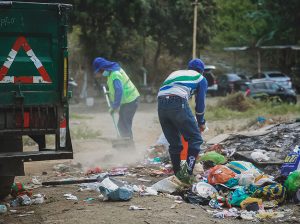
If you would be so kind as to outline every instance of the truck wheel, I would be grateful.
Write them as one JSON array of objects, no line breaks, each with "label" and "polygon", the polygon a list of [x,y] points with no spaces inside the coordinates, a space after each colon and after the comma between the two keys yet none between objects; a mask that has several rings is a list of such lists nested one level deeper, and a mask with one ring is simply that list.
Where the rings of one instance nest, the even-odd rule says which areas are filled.
[{"label": "truck wheel", "polygon": [[4,199],[5,197],[9,195],[11,191],[11,187],[14,182],[14,178],[16,177],[13,176],[0,176],[0,200]]}]

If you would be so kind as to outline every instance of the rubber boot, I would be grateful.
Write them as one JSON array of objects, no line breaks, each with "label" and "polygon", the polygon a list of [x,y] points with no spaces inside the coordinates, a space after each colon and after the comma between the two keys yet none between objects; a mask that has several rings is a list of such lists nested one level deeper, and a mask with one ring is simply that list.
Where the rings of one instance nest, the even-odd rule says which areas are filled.
[{"label": "rubber boot", "polygon": [[174,154],[170,153],[170,156],[173,168],[173,169],[175,176],[177,172],[178,173],[180,170],[181,159],[180,158],[180,154]]},{"label": "rubber boot", "polygon": [[187,170],[189,175],[192,175],[193,174],[193,170],[196,162],[196,159],[198,155],[198,153],[188,153],[187,162]]}]

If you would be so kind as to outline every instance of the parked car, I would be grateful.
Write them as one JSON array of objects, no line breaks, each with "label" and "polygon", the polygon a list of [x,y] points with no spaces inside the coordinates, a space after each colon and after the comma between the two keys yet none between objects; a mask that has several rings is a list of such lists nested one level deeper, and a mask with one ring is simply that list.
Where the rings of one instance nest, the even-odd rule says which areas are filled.
[{"label": "parked car", "polygon": [[238,76],[238,75],[234,73],[230,73],[230,74],[221,75],[217,80],[218,86],[218,92],[219,94],[224,96],[225,95],[228,93],[233,93],[235,90],[235,83],[241,80],[242,80],[242,78]]},{"label": "parked car", "polygon": [[264,71],[266,72],[259,73],[251,77],[252,80],[264,80],[273,81],[285,88],[290,89],[292,88],[292,85],[291,78],[289,77],[285,74],[279,71]]},{"label": "parked car", "polygon": [[217,80],[214,74],[213,75],[213,70],[217,69],[216,68],[215,66],[211,65],[207,65],[206,64],[205,69],[203,74],[206,79],[207,79],[208,85],[207,93],[213,96],[216,96],[218,91],[218,87]]},{"label": "parked car", "polygon": [[277,97],[283,102],[289,103],[292,104],[296,104],[297,102],[297,97],[295,91],[291,89],[287,89],[279,85],[275,82],[271,81],[262,81],[258,80],[260,81],[255,81],[249,82],[239,83],[238,87],[239,91],[244,92],[246,96],[253,97],[251,98],[264,100],[265,99],[269,99],[272,97]]},{"label": "parked car", "polygon": [[248,75],[242,74],[238,74],[239,77],[243,80],[248,80],[249,82],[250,79]]}]

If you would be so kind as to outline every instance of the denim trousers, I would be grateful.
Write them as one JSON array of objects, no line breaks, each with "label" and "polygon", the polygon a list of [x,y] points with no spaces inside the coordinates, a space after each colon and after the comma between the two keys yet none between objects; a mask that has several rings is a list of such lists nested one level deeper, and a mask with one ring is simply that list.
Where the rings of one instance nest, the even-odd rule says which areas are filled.
[{"label": "denim trousers", "polygon": [[[193,156],[192,160],[195,160],[200,151],[200,146],[203,142],[197,122],[190,108],[187,100],[181,97],[174,95],[169,96],[162,96],[158,97],[158,114],[160,123],[164,134],[170,145],[169,150],[170,156],[173,164],[173,168],[175,173],[180,169],[180,154],[183,148],[181,140],[181,134],[184,138],[188,143],[188,161],[190,156]],[[193,163],[190,168],[194,167]],[[196,161],[190,161],[194,163]]]},{"label": "denim trousers", "polygon": [[133,139],[132,126],[133,118],[135,114],[138,107],[138,98],[133,101],[129,103],[123,104],[120,107],[119,114],[118,127],[121,137],[128,137],[132,139]]}]

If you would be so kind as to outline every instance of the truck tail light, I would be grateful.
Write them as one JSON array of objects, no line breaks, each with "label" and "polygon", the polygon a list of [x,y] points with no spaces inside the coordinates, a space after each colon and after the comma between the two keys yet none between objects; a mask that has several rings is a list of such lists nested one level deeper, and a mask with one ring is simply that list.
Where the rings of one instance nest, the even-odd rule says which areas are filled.
[{"label": "truck tail light", "polygon": [[64,148],[65,146],[66,148],[66,129],[67,125],[66,118],[63,118],[60,122],[60,147]]},{"label": "truck tail light", "polygon": [[19,128],[29,128],[30,126],[30,113],[28,112],[24,112],[22,115],[22,112],[18,112],[20,113],[16,113],[16,127]]}]

